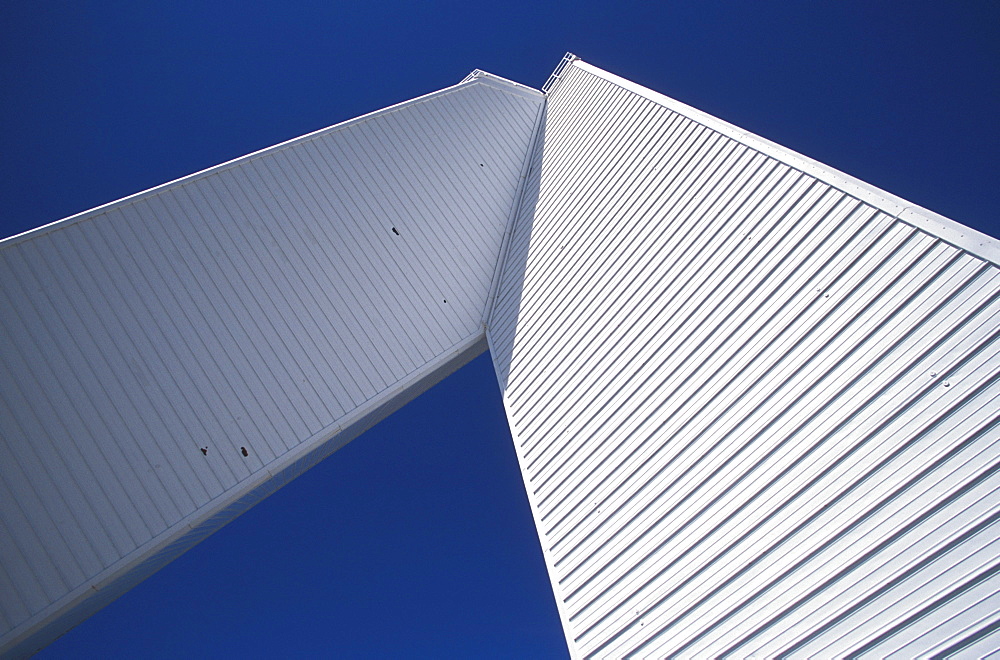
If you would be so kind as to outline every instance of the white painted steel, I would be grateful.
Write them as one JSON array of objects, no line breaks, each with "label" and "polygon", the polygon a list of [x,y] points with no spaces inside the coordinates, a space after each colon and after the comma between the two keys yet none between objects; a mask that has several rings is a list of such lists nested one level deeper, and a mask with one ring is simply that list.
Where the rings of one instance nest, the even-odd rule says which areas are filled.
[{"label": "white painted steel", "polygon": [[1000,279],[998,242],[661,95],[575,60],[550,83],[547,108],[489,323],[488,336],[526,485],[571,652],[579,657],[766,657],[913,656],[995,649],[1000,642],[998,490],[1000,486]]},{"label": "white painted steel", "polygon": [[0,604],[0,654],[30,652],[55,637],[316,461],[334,450],[486,348],[482,328],[502,242],[520,187],[525,158],[545,102],[541,93],[488,75],[286,143],[0,243]]},{"label": "white painted steel", "polygon": [[574,656],[978,656],[1000,645],[998,536],[1000,348],[1000,244],[985,236],[568,55],[546,85],[547,96],[477,70],[457,86],[292,141],[0,243],[0,631],[0,652],[29,652],[83,618],[484,349],[483,320],[569,648]]}]

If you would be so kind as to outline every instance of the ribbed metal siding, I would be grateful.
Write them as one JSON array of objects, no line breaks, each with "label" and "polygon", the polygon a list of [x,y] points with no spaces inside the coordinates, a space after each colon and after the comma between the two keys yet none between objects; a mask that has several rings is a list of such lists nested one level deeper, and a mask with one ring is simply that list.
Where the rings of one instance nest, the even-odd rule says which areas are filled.
[{"label": "ribbed metal siding", "polygon": [[396,401],[442,375],[441,370],[482,350],[482,323],[502,241],[520,184],[524,161],[543,102],[541,94],[488,78],[471,82],[334,127],[0,243],[0,579],[0,649],[14,644],[151,558],[199,538],[198,528],[222,524],[210,516],[232,517],[232,504],[253,500],[256,492],[345,442],[344,429],[369,426]]},{"label": "ribbed metal siding", "polygon": [[[573,655],[601,657],[838,656],[906,657],[960,650],[974,655],[1000,644],[999,531],[1000,409],[1000,274],[995,264],[951,242],[956,225],[916,209],[897,220],[902,201],[694,111],[685,113],[633,85],[576,61],[549,95],[544,138],[536,150],[535,193],[521,206],[488,333],[527,489]],[[975,234],[968,242],[980,254],[996,254],[997,242]]]}]

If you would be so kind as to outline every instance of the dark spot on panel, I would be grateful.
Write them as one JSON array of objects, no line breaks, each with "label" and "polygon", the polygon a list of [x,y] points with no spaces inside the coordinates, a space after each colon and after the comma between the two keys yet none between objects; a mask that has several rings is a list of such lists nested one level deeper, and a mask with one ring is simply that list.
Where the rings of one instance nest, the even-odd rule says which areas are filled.
[{"label": "dark spot on panel", "polygon": [[207,447],[206,447],[199,448],[203,454],[203,455],[207,455]]},{"label": "dark spot on panel", "polygon": [[248,452],[246,448],[245,447],[241,447],[241,452],[244,457],[246,457],[248,456]]},{"label": "dark spot on panel", "polygon": [[394,227],[392,227],[392,231],[396,236],[400,235],[398,230]]},{"label": "dark spot on panel", "polygon": [[447,301],[446,299],[445,299],[443,301],[446,305]]}]

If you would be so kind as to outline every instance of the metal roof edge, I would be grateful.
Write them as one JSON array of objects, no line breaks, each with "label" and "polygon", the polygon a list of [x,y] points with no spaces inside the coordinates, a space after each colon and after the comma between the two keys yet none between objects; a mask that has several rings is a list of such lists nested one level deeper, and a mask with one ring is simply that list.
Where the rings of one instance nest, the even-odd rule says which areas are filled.
[{"label": "metal roof edge", "polygon": [[[367,120],[394,112],[469,87],[459,83],[358,116],[246,154],[155,186],[8,237],[0,237],[0,250],[101,214],[112,208],[129,204],[145,197],[154,195],[176,186],[217,173],[264,155],[272,153],[305,141],[317,138]],[[477,78],[477,82],[505,91],[511,91],[526,96],[525,90],[532,92],[531,98],[544,98],[540,91],[489,74],[490,78]]]},{"label": "metal roof edge", "polygon": [[[515,425],[510,406],[507,401],[506,384],[501,381],[500,373],[495,362],[492,362],[503,402],[504,411],[515,450],[516,457],[524,486],[526,496],[530,504],[529,507],[546,568],[546,574],[549,579],[553,597],[560,620],[564,637],[571,660],[576,660],[581,657],[578,650],[571,637],[571,621],[560,584],[550,567],[555,565],[555,559],[542,537],[543,525],[538,513],[539,509],[536,505],[536,494],[527,486],[530,482],[528,471],[517,448],[522,445]],[[491,334],[487,330],[486,339],[492,357],[499,355],[494,346]]]},{"label": "metal roof edge", "polygon": [[577,58],[567,64],[599,77],[661,105],[728,137],[735,139],[793,168],[816,178],[854,197],[886,212],[901,221],[933,235],[942,240],[996,265],[1000,265],[1000,240],[892,194],[873,185],[725,121],[665,95],[606,71]]},{"label": "metal roof edge", "polygon": [[475,81],[491,81],[495,82],[532,97],[538,96],[542,96],[543,92],[537,89],[480,69],[474,69],[458,84],[460,85]]}]

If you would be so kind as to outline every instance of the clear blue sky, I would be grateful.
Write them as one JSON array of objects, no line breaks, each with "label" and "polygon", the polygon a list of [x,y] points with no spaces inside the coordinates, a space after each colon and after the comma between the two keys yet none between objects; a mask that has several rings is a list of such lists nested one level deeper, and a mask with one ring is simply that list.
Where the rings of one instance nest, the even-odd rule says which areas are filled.
[{"label": "clear blue sky", "polygon": [[[1000,235],[1000,38],[1000,6],[995,3],[786,3],[644,2],[640,3],[308,2],[261,7],[235,2],[170,2],[156,8],[133,2],[9,2],[0,5],[0,235],[14,234],[339,121],[455,83],[476,67],[539,87],[567,49],[608,70],[668,94],[989,234]],[[483,356],[219,532],[47,649],[41,657],[305,656],[368,657],[561,657],[566,651],[488,357]]]}]

